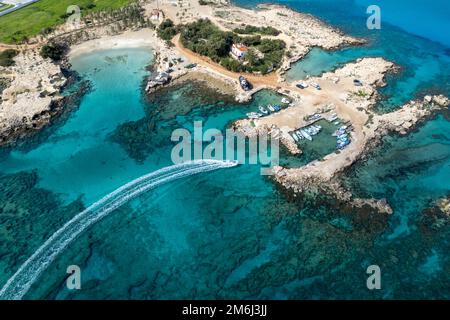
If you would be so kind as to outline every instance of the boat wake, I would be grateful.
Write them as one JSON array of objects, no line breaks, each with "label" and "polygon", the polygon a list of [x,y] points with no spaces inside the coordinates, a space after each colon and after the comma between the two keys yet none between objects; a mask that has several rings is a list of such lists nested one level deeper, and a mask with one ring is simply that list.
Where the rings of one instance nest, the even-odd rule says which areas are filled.
[{"label": "boat wake", "polygon": [[0,291],[0,299],[5,300],[18,300],[22,298],[41,274],[69,244],[89,227],[101,219],[133,198],[149,190],[169,182],[196,174],[236,166],[238,162],[232,161],[204,160],[197,160],[163,168],[154,172],[140,177],[122,186],[91,205],[83,211],[79,213],[58,230],[40,247],[28,258],[16,272],[6,283]]}]

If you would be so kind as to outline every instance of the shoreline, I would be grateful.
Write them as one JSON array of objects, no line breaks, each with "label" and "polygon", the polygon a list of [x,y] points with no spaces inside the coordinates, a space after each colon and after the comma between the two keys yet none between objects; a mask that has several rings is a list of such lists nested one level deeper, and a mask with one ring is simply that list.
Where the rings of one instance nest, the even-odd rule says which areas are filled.
[{"label": "shoreline", "polygon": [[[207,58],[184,48],[179,40],[179,34],[173,37],[170,44],[158,37],[155,30],[145,28],[135,31],[129,30],[111,36],[102,29],[92,29],[82,42],[71,46],[66,58],[70,59],[97,51],[124,48],[147,48],[154,52],[153,66],[156,72],[163,73],[170,69],[170,81],[150,87],[146,78],[145,94],[150,95],[160,89],[192,80],[198,80],[222,93],[234,96],[236,101],[242,103],[251,100],[254,93],[264,89],[269,89],[287,96],[292,102],[290,106],[279,112],[254,120],[238,119],[233,126],[248,136],[265,132],[274,133],[291,154],[300,155],[302,151],[289,133],[309,125],[304,119],[317,113],[326,117],[334,112],[341,121],[350,123],[353,131],[349,132],[351,143],[343,151],[330,153],[320,161],[314,161],[298,168],[274,168],[275,175],[273,179],[288,190],[293,190],[294,195],[304,191],[307,186],[330,183],[330,187],[323,190],[335,194],[338,198],[361,206],[367,204],[389,214],[391,210],[388,205],[372,199],[354,199],[342,188],[337,177],[344,171],[368,152],[372,143],[389,132],[396,132],[403,135],[409,132],[432,111],[423,107],[434,102],[442,106],[448,105],[448,98],[436,96],[427,96],[425,101],[412,101],[396,111],[380,115],[375,113],[373,109],[379,98],[378,88],[384,86],[386,73],[398,71],[398,66],[381,58],[360,58],[319,76],[308,79],[308,83],[318,83],[322,89],[318,91],[312,87],[301,89],[296,86],[296,81],[290,82],[283,76],[292,64],[302,59],[313,48],[318,47],[327,50],[334,50],[343,46],[355,46],[367,44],[367,40],[349,36],[312,15],[294,11],[284,5],[264,4],[253,10],[227,5],[216,6],[212,5],[201,6],[195,2],[188,9],[166,4],[160,6],[166,17],[173,19],[177,23],[185,23],[206,17],[223,30],[229,31],[247,21],[256,26],[272,26],[281,32],[276,38],[283,40],[290,55],[284,57],[280,69],[266,75],[244,74],[253,85],[252,91],[242,91],[238,81],[239,73],[230,71]],[[35,57],[26,59],[24,53],[19,54],[16,78],[21,84],[14,83],[10,87],[28,85],[27,92],[6,88],[3,92],[3,98],[0,111],[0,122],[8,123],[8,115],[4,116],[5,104],[16,113],[17,97],[22,97],[22,105],[40,101],[39,107],[26,117],[31,126],[36,114],[41,114],[50,122],[51,116],[45,117],[46,112],[56,102],[60,100],[59,91],[68,80],[61,74],[62,66],[36,56],[37,49],[32,49]],[[27,70],[36,65],[41,67],[31,82],[21,75],[20,68]],[[156,8],[157,2],[153,1],[143,6],[148,16]],[[17,128],[17,114],[9,115],[12,129]],[[49,86],[43,89],[39,76],[48,78]],[[355,87],[354,80],[361,80],[363,85]],[[50,93],[43,98],[40,89]],[[186,14],[180,15],[181,9]],[[194,68],[187,68],[194,63]]]},{"label": "shoreline", "polygon": [[154,51],[158,45],[156,40],[154,31],[149,29],[142,29],[137,31],[128,31],[118,35],[106,36],[96,39],[89,40],[72,46],[67,54],[69,60],[75,57],[99,51],[115,49],[136,48],[147,48]]},{"label": "shoreline", "polygon": [[[232,97],[230,98],[235,98],[235,87],[231,84],[209,73],[201,71],[193,71],[180,76],[171,82],[171,85],[175,86],[176,85],[191,81],[197,81],[202,83],[212,89],[214,89],[220,93]],[[170,87],[170,85],[167,85],[166,88]]]}]

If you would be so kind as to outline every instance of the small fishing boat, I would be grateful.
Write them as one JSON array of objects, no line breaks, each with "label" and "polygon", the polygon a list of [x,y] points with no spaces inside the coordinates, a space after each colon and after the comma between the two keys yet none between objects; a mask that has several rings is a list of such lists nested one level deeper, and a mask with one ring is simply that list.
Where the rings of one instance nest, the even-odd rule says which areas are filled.
[{"label": "small fishing boat", "polygon": [[314,82],[311,82],[310,85],[318,90],[321,90],[321,88],[319,84]]},{"label": "small fishing boat", "polygon": [[329,122],[333,122],[333,121],[337,120],[338,116],[334,114],[332,115],[331,116],[328,120]]},{"label": "small fishing boat", "polygon": [[340,123],[340,121],[336,121],[335,123],[334,121],[334,125],[339,125]]},{"label": "small fishing boat", "polygon": [[317,113],[309,117],[309,121],[316,121],[322,119],[322,115],[321,114],[317,114]]},{"label": "small fishing boat", "polygon": [[305,130],[308,134],[312,136],[317,135],[320,131],[320,129],[314,126],[312,126],[310,127],[305,129]]},{"label": "small fishing boat", "polygon": [[281,99],[281,102],[285,104],[290,104],[291,103],[290,100],[284,97],[284,98]]},{"label": "small fishing boat", "polygon": [[338,141],[337,144],[336,148],[340,150],[344,149],[350,142],[351,141],[348,140],[344,141]]},{"label": "small fishing boat", "polygon": [[266,107],[270,110],[268,111],[274,112],[275,112],[275,111],[274,107],[270,104]]},{"label": "small fishing boat", "polygon": [[332,135],[333,136],[337,137],[342,135],[346,133],[346,130],[339,129],[335,131]]},{"label": "small fishing boat", "polygon": [[264,115],[270,114],[269,113],[263,106],[259,106],[258,108],[260,112]]},{"label": "small fishing boat", "polygon": [[195,63],[191,63],[187,65],[186,64],[185,68],[190,69],[194,68],[198,65]]},{"label": "small fishing boat", "polygon": [[306,130],[300,130],[300,132],[304,138],[310,141],[312,141],[313,140],[311,136],[310,136]]},{"label": "small fishing boat", "polygon": [[302,134],[301,134],[299,130],[295,132],[299,139],[299,140],[303,140],[304,138]]},{"label": "small fishing boat", "polygon": [[246,114],[249,119],[256,119],[261,117],[261,114],[255,112],[251,112]]},{"label": "small fishing boat", "polygon": [[299,139],[296,133],[294,132],[292,132],[291,135],[295,141],[295,142],[299,142]]},{"label": "small fishing boat", "polygon": [[277,112],[281,110],[281,106],[277,105],[273,105],[273,107],[276,113]]},{"label": "small fishing boat", "polygon": [[303,81],[295,85],[299,88],[302,89],[306,89],[308,86],[309,85],[305,82]]}]

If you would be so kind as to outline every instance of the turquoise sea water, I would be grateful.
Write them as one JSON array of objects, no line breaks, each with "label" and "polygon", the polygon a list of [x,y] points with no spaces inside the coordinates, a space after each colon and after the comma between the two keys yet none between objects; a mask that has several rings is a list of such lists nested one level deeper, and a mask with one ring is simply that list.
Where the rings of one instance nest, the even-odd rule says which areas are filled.
[{"label": "turquoise sea water", "polygon": [[[450,193],[450,126],[448,112],[431,120],[406,137],[391,136],[363,162],[349,169],[344,182],[355,194],[366,197],[387,198],[395,213],[387,219],[363,210],[350,211],[328,199],[293,200],[267,178],[260,175],[259,167],[250,165],[188,177],[144,194],[119,209],[87,231],[64,251],[34,285],[25,298],[73,299],[173,299],[252,298],[263,299],[450,298],[449,224],[435,220],[433,215],[422,213],[433,201]],[[62,117],[35,137],[12,149],[3,150],[0,156],[0,286],[57,229],[85,207],[130,180],[170,164],[170,133],[176,128],[192,128],[193,120],[202,120],[207,128],[225,129],[231,121],[244,117],[246,112],[256,111],[258,105],[277,102],[280,98],[269,91],[259,92],[251,103],[240,105],[197,83],[187,83],[159,92],[147,101],[141,92],[142,79],[149,73],[145,68],[152,60],[152,50],[143,48],[100,51],[73,59],[73,66],[92,86],[77,108]],[[368,37],[371,41],[367,46],[328,53],[315,49],[306,59],[295,66],[289,75],[293,79],[335,68],[342,63],[367,55],[380,55],[397,62],[404,70],[390,78],[380,105],[380,112],[397,107],[400,103],[429,90],[449,94],[448,50],[442,45],[406,32],[394,25],[387,25],[385,31],[373,34],[357,26],[364,18],[357,6],[337,5],[330,1],[291,1],[283,3],[314,14],[354,35]],[[317,145],[304,146],[308,153],[301,157],[282,157],[286,165],[300,165],[326,154],[334,144],[326,135],[317,138]],[[78,264],[82,271],[82,291],[68,291],[65,286],[66,266]],[[366,287],[366,267],[377,263],[382,269],[382,291],[369,291]]]}]

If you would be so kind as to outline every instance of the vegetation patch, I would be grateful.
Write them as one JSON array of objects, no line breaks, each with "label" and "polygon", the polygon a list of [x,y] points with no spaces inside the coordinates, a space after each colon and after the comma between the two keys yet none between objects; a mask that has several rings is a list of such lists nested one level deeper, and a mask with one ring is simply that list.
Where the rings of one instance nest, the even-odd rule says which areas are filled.
[{"label": "vegetation patch", "polygon": [[60,61],[62,58],[66,50],[66,47],[60,44],[54,43],[50,43],[45,45],[41,48],[40,53],[43,58],[49,58],[54,61]]},{"label": "vegetation patch", "polygon": [[365,91],[361,90],[358,90],[358,92],[354,94],[357,95],[355,96],[361,97],[363,98],[368,96],[368,95]]},{"label": "vegetation patch", "polygon": [[13,59],[18,53],[16,50],[12,49],[8,49],[1,52],[0,53],[0,66],[6,67],[11,66],[15,64],[15,62]]},{"label": "vegetation patch", "polygon": [[206,5],[215,5],[216,3],[212,1],[204,0],[199,0],[199,5],[203,6]]},{"label": "vegetation patch", "polygon": [[[20,43],[39,34],[44,34],[49,32],[56,26],[65,22],[67,18],[66,9],[75,3],[71,0],[41,0],[37,2],[1,17],[0,18],[0,42],[7,43]],[[77,0],[75,4],[79,6],[83,16],[89,13],[101,11],[108,11],[120,8],[131,3],[135,3],[135,0]]]},{"label": "vegetation patch", "polygon": [[264,27],[260,27],[249,25],[245,25],[245,26],[240,28],[236,28],[233,30],[235,33],[242,34],[256,34],[274,36],[278,36],[281,32],[275,28],[274,28],[270,26]]},{"label": "vegetation patch", "polygon": [[172,20],[168,19],[167,19],[161,23],[157,30],[157,33],[160,38],[164,40],[169,41],[178,33],[178,29],[177,28],[174,24]]},{"label": "vegetation patch", "polygon": [[6,78],[0,78],[0,105],[2,102],[2,95],[4,90],[10,86],[11,80]]},{"label": "vegetation patch", "polygon": [[[210,58],[215,62],[220,64],[229,70],[236,72],[249,72],[265,74],[270,72],[280,67],[285,51],[285,45],[284,41],[277,39],[262,39],[260,35],[247,36],[243,37],[233,32],[226,32],[221,30],[208,19],[201,19],[197,21],[180,27],[181,36],[180,38],[182,45],[194,52]],[[248,47],[248,51],[244,58],[240,59],[233,58],[230,54],[231,48],[233,44],[242,44]]]}]

